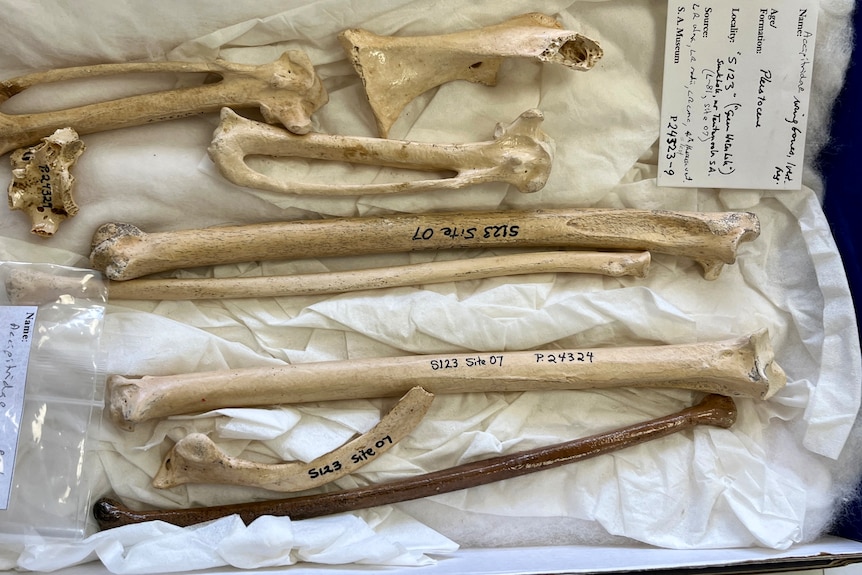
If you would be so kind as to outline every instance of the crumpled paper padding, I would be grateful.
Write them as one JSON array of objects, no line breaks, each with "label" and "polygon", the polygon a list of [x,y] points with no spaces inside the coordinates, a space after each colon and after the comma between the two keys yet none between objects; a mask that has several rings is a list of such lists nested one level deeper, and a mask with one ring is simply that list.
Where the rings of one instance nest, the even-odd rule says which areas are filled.
[{"label": "crumpled paper padding", "polygon": [[[408,504],[412,516],[448,537],[476,545],[605,542],[635,539],[669,547],[775,546],[813,539],[826,527],[834,506],[857,479],[858,455],[841,452],[859,403],[859,350],[851,298],[828,227],[812,190],[774,194],[758,191],[657,188],[654,181],[665,7],[645,1],[559,2],[547,6],[565,26],[597,39],[606,51],[597,68],[584,74],[524,61],[505,62],[497,88],[454,82],[417,98],[394,127],[392,136],[435,142],[479,141],[489,138],[496,122],[509,122],[528,107],[541,107],[557,153],[550,181],[544,190],[528,196],[496,184],[440,194],[335,199],[290,197],[236,187],[216,174],[205,153],[218,118],[210,115],[85,136],[88,151],[75,166],[80,212],[48,243],[29,236],[22,214],[0,216],[0,253],[6,259],[84,265],[93,229],[107,221],[130,221],[149,232],[271,220],[390,212],[547,207],[622,207],[694,210],[754,210],[761,219],[762,237],[741,247],[737,264],[726,267],[716,282],[703,281],[698,265],[684,258],[655,255],[646,280],[546,274],[340,295],[201,302],[111,302],[105,328],[111,373],[158,375],[210,369],[467,350],[652,344],[721,339],[768,326],[779,362],[789,373],[789,385],[768,403],[741,402],[740,423],[731,430],[701,430],[610,456],[504,483]],[[221,56],[243,61],[268,60],[289,47],[307,50],[330,94],[331,100],[313,119],[323,132],[372,136],[376,130],[360,84],[334,38],[339,29],[357,24],[383,34],[424,34],[493,23],[537,7],[526,3],[421,4],[396,0],[369,5],[334,1],[219,8],[193,2],[195,19],[178,13],[176,18],[211,23],[211,28],[165,26],[156,0],[123,31],[147,41],[145,50],[119,37],[88,45],[90,21],[63,17],[64,55],[38,49],[51,38],[51,18],[16,18],[16,39],[33,30],[26,54],[0,54],[2,70],[141,58],[150,50],[177,58]],[[417,431],[357,475],[338,480],[342,488],[424,472],[487,456],[560,441],[674,411],[696,399],[689,392],[614,391],[439,396]],[[309,459],[326,449],[316,444],[320,409],[328,410],[326,428],[345,435],[392,404],[382,400],[295,407],[300,421],[273,430],[273,417],[242,410],[243,437],[219,438],[221,416],[142,424],[135,433],[120,432],[105,421],[100,454],[103,487],[142,505],[179,507],[273,497],[268,491],[191,485],[159,493],[148,485],[170,443],[188,430],[202,429],[235,453],[276,460],[281,453]],[[460,255],[447,252],[228,265],[177,273],[186,277],[300,273],[486,255],[470,249]],[[392,178],[387,170],[322,169],[307,163],[308,176]],[[48,91],[3,106],[57,106]],[[650,514],[628,503],[635,492],[651,498]],[[818,58],[814,71],[839,64]],[[815,81],[811,99],[824,97]]]},{"label": "crumpled paper padding", "polygon": [[360,517],[345,515],[302,521],[292,521],[286,517],[263,516],[246,526],[238,516],[229,516],[212,522],[184,528],[156,521],[124,526],[95,534],[80,542],[32,544],[27,547],[17,563],[20,569],[49,572],[65,567],[99,559],[111,573],[122,574],[170,573],[229,566],[245,569],[286,566],[302,561],[332,565],[356,563],[397,566],[419,566],[434,563],[425,553],[450,553],[458,549],[456,544],[419,525],[402,514],[396,512],[373,519],[374,527]]}]

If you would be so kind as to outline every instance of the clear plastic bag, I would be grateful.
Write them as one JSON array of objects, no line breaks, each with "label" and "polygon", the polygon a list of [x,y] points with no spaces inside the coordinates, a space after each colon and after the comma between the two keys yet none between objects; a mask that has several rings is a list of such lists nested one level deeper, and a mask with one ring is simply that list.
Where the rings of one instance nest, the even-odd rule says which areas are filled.
[{"label": "clear plastic bag", "polygon": [[[77,539],[86,535],[91,493],[87,475],[88,437],[92,437],[91,426],[99,425],[105,376],[100,344],[107,297],[106,283],[94,271],[46,264],[0,262],[0,278],[5,289],[0,290],[0,318],[6,317],[2,339],[11,347],[10,334],[23,335],[24,330],[29,331],[29,364],[26,375],[20,421],[16,416],[15,399],[0,398],[0,438],[7,445],[17,437],[17,449],[13,469],[7,456],[0,474],[0,489],[9,489],[8,505],[0,513],[0,542],[9,547],[32,536],[54,539]],[[36,314],[26,326],[14,320],[30,308]],[[10,348],[3,351],[8,365],[13,363]]]}]

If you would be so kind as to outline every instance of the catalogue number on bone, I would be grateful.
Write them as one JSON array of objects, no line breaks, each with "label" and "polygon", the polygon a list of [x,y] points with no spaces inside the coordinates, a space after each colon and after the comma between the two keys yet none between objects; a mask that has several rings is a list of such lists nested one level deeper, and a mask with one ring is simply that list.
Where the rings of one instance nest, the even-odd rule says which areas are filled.
[{"label": "catalogue number on bone", "polygon": [[454,369],[462,367],[495,366],[502,367],[504,362],[504,355],[488,355],[486,356],[478,355],[474,357],[456,357],[436,359],[430,360],[430,365],[432,370],[450,369]]},{"label": "catalogue number on bone", "polygon": [[723,0],[670,0],[668,15],[659,146],[660,150],[658,184],[664,186],[775,189],[800,189],[817,13],[817,4],[811,0],[785,0],[779,3],[768,0],[733,1]]},{"label": "catalogue number on bone", "polygon": [[366,446],[358,448],[355,452],[351,454],[349,462],[343,462],[337,459],[321,466],[316,466],[307,470],[308,476],[312,479],[317,479],[342,470],[347,466],[363,464],[377,456],[394,443],[390,435],[386,435]]},{"label": "catalogue number on bone", "polygon": [[497,225],[464,227],[452,226],[430,227],[417,227],[412,237],[414,241],[430,240],[434,238],[438,239],[442,237],[444,238],[465,240],[480,239],[503,238],[514,238],[518,236],[520,232],[520,225],[501,224],[503,225]]},{"label": "catalogue number on bone", "polygon": [[[507,362],[505,353],[497,355],[455,356],[447,358],[436,358],[428,361],[430,366],[433,371],[452,369],[494,366],[499,367],[510,364],[511,360]],[[590,351],[550,351],[534,352],[530,354],[519,354],[520,357],[531,357],[535,363],[553,364],[576,363],[593,363],[594,353]]]},{"label": "catalogue number on bone", "polygon": [[[50,166],[45,164],[39,164],[38,167],[38,181],[39,189],[42,199],[40,208],[49,209],[54,209],[54,189],[52,179],[52,174]],[[25,151],[21,158],[25,162],[31,161],[35,155],[32,148]]]}]

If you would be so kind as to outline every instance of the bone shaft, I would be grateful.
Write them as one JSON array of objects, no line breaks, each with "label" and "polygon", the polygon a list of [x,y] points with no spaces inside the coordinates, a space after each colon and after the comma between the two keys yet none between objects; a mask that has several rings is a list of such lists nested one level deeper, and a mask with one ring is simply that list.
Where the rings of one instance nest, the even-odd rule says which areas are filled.
[{"label": "bone shaft", "polygon": [[206,62],[141,62],[135,63],[102,64],[91,66],[80,66],[41,71],[23,75],[0,82],[0,101],[4,101],[10,97],[38,84],[50,83],[82,78],[89,78],[129,73],[191,73],[222,72],[222,68]]},{"label": "bone shaft", "polygon": [[[250,261],[462,248],[515,247],[536,247],[643,250],[693,257],[706,268],[735,261],[737,243],[757,235],[759,229],[754,215],[745,213],[716,213],[654,212],[642,210],[597,210],[553,210],[533,212],[504,212],[414,215],[277,222],[252,226],[235,226],[138,235],[126,242],[122,236],[111,238],[111,223],[97,231],[91,258],[94,267],[107,272],[112,279],[128,279],[171,269]],[[110,272],[111,267],[122,268],[121,272]]]},{"label": "bone shaft", "polygon": [[[294,275],[232,278],[148,278],[123,281],[108,281],[108,297],[112,300],[186,300],[320,295],[352,291],[433,284],[442,282],[475,280],[500,276],[539,273],[572,273],[599,274],[614,277],[628,276],[645,277],[650,263],[649,252],[603,252],[557,251],[553,252],[534,252],[448,261],[443,261],[336,272],[326,272]],[[17,305],[44,303],[65,295],[88,297],[88,286],[75,279],[35,271],[13,270],[5,286],[10,300]]]},{"label": "bone shaft", "polygon": [[[481,143],[457,144],[434,144],[375,138],[334,138],[328,134],[311,133],[299,137],[287,134],[282,137],[271,137],[264,139],[245,138],[241,144],[243,153],[277,156],[297,156],[312,159],[333,160],[336,155],[341,161],[423,171],[457,169],[464,165],[471,165],[474,169],[495,165],[487,152],[494,144]],[[421,158],[421,161],[408,161],[407,158]]]},{"label": "bone shaft", "polygon": [[103,499],[95,504],[94,513],[101,528],[105,529],[151,520],[160,520],[182,526],[187,526],[238,513],[246,524],[263,515],[288,516],[292,519],[298,520],[401,502],[460,490],[529,474],[541,470],[553,468],[609,453],[686,430],[702,424],[726,428],[733,424],[736,415],[733,400],[718,396],[709,396],[698,405],[675,414],[613,431],[555,445],[498,457],[457,466],[449,469],[386,483],[326,494],[305,496],[281,500],[183,510],[131,511],[112,501]]},{"label": "bone shaft", "polygon": [[109,400],[113,419],[122,427],[163,416],[220,408],[398,396],[414,386],[421,386],[432,394],[630,387],[677,387],[734,396],[767,397],[783,384],[783,372],[774,363],[765,331],[745,337],[709,343],[582,350],[558,350],[415,356],[297,364],[277,367],[219,371],[129,379],[119,376],[109,377]]},{"label": "bone shaft", "polygon": [[574,252],[560,251],[509,255],[347,271],[283,276],[236,278],[176,279],[141,279],[109,283],[109,298],[114,299],[182,300],[319,295],[371,289],[412,286],[536,273],[590,273],[614,276],[644,276],[649,262],[649,252],[621,253]]},{"label": "bone shaft", "polygon": [[0,115],[0,153],[4,153],[31,143],[58,129],[71,126],[81,135],[130,126],[191,116],[202,113],[218,111],[222,106],[236,105],[242,102],[228,91],[221,89],[214,90],[212,84],[180,90],[132,96],[111,102],[111,114],[104,114],[105,103],[96,103],[48,112],[13,115]]}]

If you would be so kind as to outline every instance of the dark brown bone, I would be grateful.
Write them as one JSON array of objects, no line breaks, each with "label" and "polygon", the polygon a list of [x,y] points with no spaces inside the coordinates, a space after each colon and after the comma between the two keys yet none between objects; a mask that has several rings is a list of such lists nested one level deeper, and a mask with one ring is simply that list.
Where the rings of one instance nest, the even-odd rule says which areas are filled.
[{"label": "dark brown bone", "polygon": [[134,511],[111,499],[101,498],[94,506],[94,515],[102,530],[152,520],[159,520],[180,526],[187,526],[236,514],[247,524],[264,515],[285,516],[298,520],[407,501],[482,485],[568,464],[666,436],[701,425],[729,428],[737,418],[734,400],[725,396],[710,395],[698,404],[674,414],[612,431],[558,444],[460,465],[448,469],[385,483],[336,492],[303,496],[278,500],[176,510]]}]

